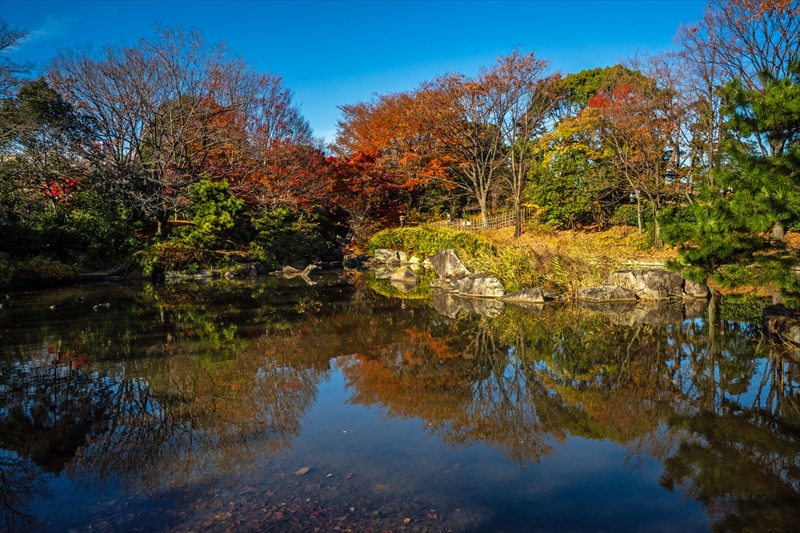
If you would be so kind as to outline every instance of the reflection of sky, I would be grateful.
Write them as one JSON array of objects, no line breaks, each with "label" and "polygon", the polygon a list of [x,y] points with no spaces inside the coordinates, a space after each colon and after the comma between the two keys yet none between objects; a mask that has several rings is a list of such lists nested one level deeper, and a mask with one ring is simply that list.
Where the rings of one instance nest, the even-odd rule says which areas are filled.
[{"label": "reflection of sky", "polygon": [[92,42],[96,48],[124,40],[129,43],[152,32],[154,22],[200,29],[210,42],[224,41],[236,52],[243,53],[258,69],[280,74],[295,94],[317,135],[332,139],[340,105],[369,99],[373,93],[409,90],[422,81],[454,70],[473,75],[479,66],[487,66],[516,47],[552,60],[554,69],[565,72],[610,65],[638,53],[670,49],[678,24],[699,20],[707,2],[701,0],[634,2],[617,1],[591,2],[297,2],[129,1],[99,2],[3,0],[1,16],[13,26],[30,29],[33,34],[15,56],[45,63],[59,48]]}]

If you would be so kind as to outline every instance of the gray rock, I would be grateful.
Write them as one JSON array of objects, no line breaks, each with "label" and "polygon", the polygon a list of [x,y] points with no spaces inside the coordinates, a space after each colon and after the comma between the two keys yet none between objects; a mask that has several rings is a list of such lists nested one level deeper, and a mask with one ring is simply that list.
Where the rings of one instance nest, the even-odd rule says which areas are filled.
[{"label": "gray rock", "polygon": [[413,255],[408,259],[408,263],[414,265],[422,263],[422,260],[418,257],[415,255]]},{"label": "gray rock", "polygon": [[281,270],[282,274],[287,275],[298,274],[302,273],[300,272],[302,271],[289,265],[285,265]]},{"label": "gray rock", "polygon": [[390,268],[386,266],[380,266],[374,270],[376,280],[386,280],[390,279],[395,270]]},{"label": "gray rock", "polygon": [[683,297],[689,299],[707,299],[709,295],[709,291],[708,286],[704,283],[700,283],[689,280],[684,280],[683,285]]},{"label": "gray rock", "polygon": [[545,297],[542,290],[538,288],[528,288],[517,292],[505,295],[502,299],[507,302],[537,303],[545,303]]},{"label": "gray rock", "polygon": [[355,269],[359,267],[360,263],[356,257],[352,256],[345,256],[342,263],[343,267],[349,269]]},{"label": "gray rock", "polygon": [[504,302],[494,299],[465,298],[455,295],[442,292],[436,292],[431,302],[431,306],[440,313],[451,318],[456,318],[460,310],[473,314],[494,318],[501,314],[505,306]]},{"label": "gray rock", "polygon": [[432,289],[440,290],[444,292],[448,292],[453,293],[458,292],[457,278],[436,278],[438,279],[431,280],[429,284]]},{"label": "gray rock", "polygon": [[423,267],[429,270],[431,270],[433,269],[433,265],[429,258],[426,258],[421,264]]},{"label": "gray rock", "polygon": [[458,258],[453,249],[445,250],[439,251],[430,258],[431,265],[436,273],[440,278],[452,278],[471,274],[466,267]]},{"label": "gray rock", "polygon": [[787,341],[793,344],[800,345],[800,311],[789,309],[782,305],[771,305],[765,307],[762,311],[762,326],[766,335],[774,340],[781,341]]},{"label": "gray rock", "polygon": [[458,288],[458,294],[477,297],[498,298],[504,296],[505,292],[504,288],[500,280],[495,277],[482,274],[470,274],[458,278],[454,280]]},{"label": "gray rock", "polygon": [[576,299],[586,301],[636,301],[636,295],[633,290],[618,286],[606,285],[602,286],[582,289],[578,291]]},{"label": "gray rock", "polygon": [[419,280],[415,273],[411,269],[407,267],[402,267],[398,269],[391,275],[390,280],[393,282],[397,282],[409,284],[411,283],[416,284]]},{"label": "gray rock", "polygon": [[407,257],[406,252],[386,249],[376,249],[374,255],[376,261],[385,264],[402,264],[407,262]]},{"label": "gray rock", "polygon": [[615,272],[608,278],[608,284],[618,286],[632,290],[639,299],[650,300],[678,299],[683,297],[683,279],[679,273],[661,269],[656,270],[628,270]]}]

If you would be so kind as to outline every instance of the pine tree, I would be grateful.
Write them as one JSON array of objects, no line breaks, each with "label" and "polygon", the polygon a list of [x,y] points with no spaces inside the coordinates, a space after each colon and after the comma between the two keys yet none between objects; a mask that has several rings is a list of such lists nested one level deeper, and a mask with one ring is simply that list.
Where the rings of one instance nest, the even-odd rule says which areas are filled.
[{"label": "pine tree", "polygon": [[710,277],[725,286],[744,283],[771,284],[786,288],[800,285],[790,269],[798,263],[798,251],[789,248],[783,238],[784,229],[800,224],[800,63],[793,62],[786,77],[778,79],[766,72],[762,72],[763,90],[748,90],[739,79],[730,83],[724,88],[726,133],[723,143],[723,161],[714,174],[713,185],[706,185],[690,208],[688,215],[673,210],[667,217],[668,225],[665,235],[671,243],[679,245],[680,258],[685,272],[694,279],[704,280]]}]

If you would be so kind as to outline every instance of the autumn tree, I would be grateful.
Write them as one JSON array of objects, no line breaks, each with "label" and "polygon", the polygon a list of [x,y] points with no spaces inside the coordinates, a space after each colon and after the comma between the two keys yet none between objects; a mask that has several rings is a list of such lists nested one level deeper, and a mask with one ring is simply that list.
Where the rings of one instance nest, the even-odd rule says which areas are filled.
[{"label": "autumn tree", "polygon": [[241,112],[249,102],[254,76],[241,59],[233,57],[223,45],[207,46],[198,33],[171,28],[157,28],[157,35],[150,39],[143,38],[131,46],[107,46],[98,55],[88,47],[62,50],[50,65],[49,76],[55,89],[70,103],[93,120],[94,126],[94,147],[84,154],[110,189],[119,193],[143,218],[157,222],[159,234],[163,234],[165,222],[181,200],[185,188],[200,177],[186,171],[187,147],[216,142],[213,138],[199,140],[196,136],[205,130],[190,125],[210,120],[222,110]]},{"label": "autumn tree", "polygon": [[486,82],[495,98],[503,102],[499,109],[498,126],[508,149],[507,156],[508,171],[505,175],[512,196],[515,219],[515,238],[521,235],[521,205],[529,171],[537,154],[533,144],[534,138],[543,133],[546,121],[559,106],[560,96],[557,92],[557,84],[561,75],[547,76],[549,61],[536,59],[533,53],[521,55],[517,49],[510,56],[498,58],[497,62],[486,75]]},{"label": "autumn tree", "polygon": [[660,214],[679,182],[677,166],[672,154],[681,108],[676,102],[674,91],[661,85],[655,78],[626,76],[612,80],[607,90],[595,95],[589,102],[589,109],[597,115],[603,141],[611,152],[610,163],[617,173],[624,178],[637,201],[640,232],[642,228],[642,195],[646,199],[653,216],[654,230],[654,245],[660,248],[662,244]]}]

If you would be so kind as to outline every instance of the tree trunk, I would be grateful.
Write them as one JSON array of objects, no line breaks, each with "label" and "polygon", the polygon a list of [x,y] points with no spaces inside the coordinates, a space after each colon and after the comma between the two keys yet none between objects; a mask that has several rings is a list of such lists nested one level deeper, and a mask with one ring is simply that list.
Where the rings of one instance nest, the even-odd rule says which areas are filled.
[{"label": "tree trunk", "polygon": [[488,214],[487,199],[485,195],[478,198],[479,205],[481,213],[481,217],[482,229],[486,229],[488,227],[488,223],[489,219]]},{"label": "tree trunk", "polygon": [[637,210],[638,232],[640,236],[643,232],[642,213],[640,193],[637,189],[636,193],[637,205]]},{"label": "tree trunk", "polygon": [[515,198],[514,206],[515,216],[515,227],[514,238],[519,238],[521,234],[521,208],[519,200]]}]

